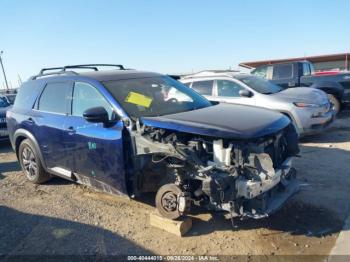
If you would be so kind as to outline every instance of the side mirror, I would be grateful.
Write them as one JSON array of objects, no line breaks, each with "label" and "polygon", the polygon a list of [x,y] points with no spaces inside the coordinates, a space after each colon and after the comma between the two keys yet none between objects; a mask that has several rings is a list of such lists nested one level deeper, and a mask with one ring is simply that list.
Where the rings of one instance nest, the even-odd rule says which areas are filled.
[{"label": "side mirror", "polygon": [[253,96],[253,93],[251,91],[244,89],[239,91],[239,95],[242,97],[248,97],[249,98]]},{"label": "side mirror", "polygon": [[218,101],[209,100],[212,105],[217,105],[221,103]]},{"label": "side mirror", "polygon": [[107,123],[109,122],[109,118],[108,113],[104,107],[93,107],[95,108],[91,108],[84,111],[83,116],[84,117],[86,121],[93,123]]}]

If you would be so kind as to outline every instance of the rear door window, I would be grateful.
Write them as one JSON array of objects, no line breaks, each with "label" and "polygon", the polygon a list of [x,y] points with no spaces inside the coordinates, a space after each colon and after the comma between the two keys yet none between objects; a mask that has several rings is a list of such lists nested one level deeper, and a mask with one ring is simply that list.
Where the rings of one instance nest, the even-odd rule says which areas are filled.
[{"label": "rear door window", "polygon": [[71,95],[71,86],[69,82],[62,82],[58,83],[48,83],[45,87],[40,97],[38,104],[38,110],[42,111],[47,112],[62,114],[68,114],[69,103]]},{"label": "rear door window", "polygon": [[206,95],[210,96],[212,95],[213,85],[214,81],[212,80],[208,80],[206,81],[197,81],[192,83],[192,89],[194,89],[194,90],[202,95]]},{"label": "rear door window", "polygon": [[292,78],[293,74],[293,68],[292,64],[281,64],[279,65],[274,65],[273,68],[273,73],[272,78],[273,80],[286,79]]}]

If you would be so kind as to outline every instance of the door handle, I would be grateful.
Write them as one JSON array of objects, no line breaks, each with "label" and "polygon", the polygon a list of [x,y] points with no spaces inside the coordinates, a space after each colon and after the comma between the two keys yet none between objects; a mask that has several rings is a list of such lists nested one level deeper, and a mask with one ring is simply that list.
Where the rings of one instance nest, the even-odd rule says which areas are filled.
[{"label": "door handle", "polygon": [[70,126],[70,128],[69,126],[67,130],[69,135],[72,135],[76,133],[76,131],[73,126]]}]

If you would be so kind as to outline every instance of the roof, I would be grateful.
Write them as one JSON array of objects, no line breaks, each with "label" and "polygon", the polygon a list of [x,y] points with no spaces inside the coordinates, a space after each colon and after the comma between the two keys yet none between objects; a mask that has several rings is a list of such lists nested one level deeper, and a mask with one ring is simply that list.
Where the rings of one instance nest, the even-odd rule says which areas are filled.
[{"label": "roof", "polygon": [[[32,80],[43,80],[54,79],[60,77],[80,77],[78,76],[88,77],[94,79],[98,81],[106,81],[126,79],[141,78],[158,76],[162,75],[158,73],[141,71],[131,69],[109,70],[84,71],[74,71],[74,68],[69,68],[62,70],[59,68],[49,68],[47,69],[42,69],[39,74],[34,76],[29,79]],[[43,72],[47,70],[55,70],[54,72],[46,73]],[[90,69],[88,68],[82,68],[81,65],[79,69]]]},{"label": "roof", "polygon": [[181,78],[181,79],[185,80],[194,78],[207,77],[216,77],[220,76],[231,77],[242,74],[238,71],[234,70],[205,70],[197,73],[187,75]]},{"label": "roof", "polygon": [[322,55],[316,56],[309,56],[290,58],[283,59],[267,60],[244,62],[240,63],[239,66],[240,66],[251,69],[251,68],[255,68],[262,65],[287,62],[303,61],[307,60],[313,63],[322,62],[326,62],[342,60],[349,60],[350,58],[350,53],[339,53],[337,54]]},{"label": "roof", "polygon": [[105,71],[96,71],[79,73],[80,76],[85,76],[100,81],[123,80],[121,79],[124,79],[143,78],[148,77],[160,76],[162,74],[152,72],[148,72],[135,70],[107,70]]}]

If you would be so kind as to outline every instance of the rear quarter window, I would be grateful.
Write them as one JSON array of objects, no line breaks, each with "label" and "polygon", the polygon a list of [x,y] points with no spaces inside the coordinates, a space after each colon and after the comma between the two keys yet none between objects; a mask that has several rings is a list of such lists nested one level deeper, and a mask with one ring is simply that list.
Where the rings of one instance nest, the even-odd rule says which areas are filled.
[{"label": "rear quarter window", "polygon": [[185,85],[189,87],[191,87],[192,82],[188,82],[186,83],[182,83]]},{"label": "rear quarter window", "polygon": [[38,82],[25,82],[27,83],[23,83],[21,87],[19,89],[16,98],[14,102],[14,106],[15,108],[28,109],[32,109],[34,105],[35,101],[39,94],[41,90],[42,85]]}]

